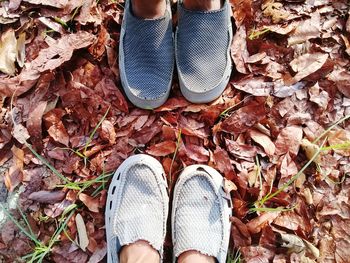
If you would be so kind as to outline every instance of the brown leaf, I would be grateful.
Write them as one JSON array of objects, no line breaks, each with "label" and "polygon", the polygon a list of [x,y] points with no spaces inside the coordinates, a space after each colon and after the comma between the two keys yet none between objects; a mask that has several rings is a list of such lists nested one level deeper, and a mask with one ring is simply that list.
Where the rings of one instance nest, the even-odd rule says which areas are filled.
[{"label": "brown leaf", "polygon": [[42,118],[47,105],[47,101],[40,101],[35,107],[29,114],[27,122],[27,128],[30,135],[31,136],[31,140],[33,144],[37,151],[41,152],[43,147],[42,140]]},{"label": "brown leaf", "polygon": [[176,148],[176,143],[173,141],[166,141],[153,145],[146,150],[147,153],[154,156],[166,156],[175,152]]},{"label": "brown leaf", "polygon": [[157,122],[152,125],[148,127],[145,127],[139,131],[134,134],[133,136],[137,142],[141,144],[145,144],[149,142],[156,135],[162,131],[162,126],[160,122]]},{"label": "brown leaf", "polygon": [[156,112],[168,111],[172,111],[176,109],[186,107],[191,104],[183,97],[181,95],[180,97],[176,97],[168,99],[163,105],[154,110]]},{"label": "brown leaf", "polygon": [[235,141],[227,139],[225,139],[225,143],[228,151],[236,157],[241,159],[248,160],[248,161],[255,157],[257,153],[257,150],[255,146],[253,146],[245,144],[241,144]]},{"label": "brown leaf", "polygon": [[264,227],[272,222],[279,216],[280,212],[266,212],[253,219],[246,224],[248,229],[251,232],[249,233],[255,234],[259,233]]},{"label": "brown leaf", "polygon": [[255,96],[268,96],[272,93],[272,89],[274,85],[272,82],[267,82],[264,77],[253,77],[253,75],[250,75],[233,84],[235,88],[243,91],[247,93],[251,94]]},{"label": "brown leaf", "polygon": [[249,54],[247,49],[246,38],[247,38],[245,26],[240,26],[237,30],[232,42],[231,49],[231,56],[236,66],[237,71],[241,73],[245,74],[249,73],[246,67],[246,61],[248,60]]},{"label": "brown leaf", "polygon": [[79,199],[87,206],[90,211],[97,213],[99,212],[99,202],[98,198],[94,198],[86,194],[82,193],[79,194]]},{"label": "brown leaf", "polygon": [[242,247],[240,251],[241,251],[242,255],[243,256],[245,261],[250,263],[271,262],[274,257],[275,253],[272,251],[268,249],[261,246],[250,246],[246,247]]},{"label": "brown leaf", "polygon": [[187,156],[187,157],[197,162],[203,163],[208,162],[209,158],[209,152],[203,146],[199,146],[194,144],[187,144],[183,147],[183,151]]},{"label": "brown leaf", "polygon": [[329,145],[344,145],[346,146],[342,148],[344,149],[334,149],[334,152],[343,156],[345,156],[349,157],[350,155],[350,131],[342,129],[340,129],[336,131],[330,131],[329,134],[328,141]]},{"label": "brown leaf", "polygon": [[350,74],[348,71],[340,69],[336,69],[338,70],[334,70],[329,76],[329,79],[333,81],[336,85],[339,91],[347,97],[350,98]]},{"label": "brown leaf", "polygon": [[40,50],[39,55],[33,60],[30,63],[18,76],[8,79],[0,78],[0,95],[7,96],[11,96],[16,90],[16,95],[18,96],[29,90],[36,82],[42,72],[56,69],[59,66],[70,59],[74,50],[80,49],[88,46],[93,43],[95,36],[85,31],[80,31],[74,34],[65,35],[61,38],[52,42],[48,48]]},{"label": "brown leaf", "polygon": [[11,149],[13,156],[13,162],[10,168],[5,174],[4,181],[7,188],[11,193],[21,182],[22,182],[23,178],[24,156],[24,150],[17,148],[14,144]]},{"label": "brown leaf", "polygon": [[298,153],[300,146],[303,134],[302,128],[299,126],[290,126],[283,129],[282,130],[278,136],[276,142],[275,141],[276,149],[276,154],[278,155],[282,155],[288,152],[289,152],[293,155],[291,156],[296,156]]},{"label": "brown leaf", "polygon": [[290,84],[293,84],[305,78],[318,70],[322,68],[322,67],[326,62],[329,56],[328,54],[322,53],[307,53],[303,55],[302,55],[291,61],[290,65],[293,70],[293,71],[297,73],[293,78],[293,83]]},{"label": "brown leaf", "polygon": [[116,140],[116,135],[115,130],[113,125],[110,121],[106,120],[104,120],[101,125],[101,133],[100,135],[102,139],[108,140],[110,144],[115,144]]},{"label": "brown leaf", "polygon": [[10,29],[3,33],[2,34],[0,40],[0,71],[9,75],[14,75],[16,70],[15,64],[17,52],[16,48],[17,42],[14,30]]},{"label": "brown leaf", "polygon": [[253,140],[264,148],[265,153],[270,156],[274,155],[275,151],[275,144],[271,141],[270,137],[264,134],[257,130],[253,129],[248,132]]},{"label": "brown leaf", "polygon": [[64,125],[61,120],[61,118],[65,115],[65,111],[57,108],[50,111],[44,115],[44,119],[46,127],[48,127],[48,132],[51,137],[57,142],[61,143],[68,147],[69,143],[69,136]]},{"label": "brown leaf", "polygon": [[235,7],[233,8],[234,12],[233,15],[235,19],[237,25],[241,25],[243,23],[248,24],[253,20],[253,16],[252,1],[250,0],[230,0],[231,4]]},{"label": "brown leaf", "polygon": [[320,13],[317,11],[313,13],[312,12],[311,18],[303,21],[297,26],[295,30],[290,36],[288,39],[288,45],[291,46],[293,45],[302,43],[310,39],[316,38],[320,37],[321,31]]},{"label": "brown leaf", "polygon": [[235,112],[229,117],[221,123],[221,129],[226,132],[241,133],[245,132],[246,131],[257,123],[264,119],[266,114],[266,112],[264,104],[258,103],[250,103],[250,104],[241,108]]},{"label": "brown leaf", "polygon": [[45,5],[54,7],[59,8],[63,8],[68,4],[68,0],[47,0],[43,1],[37,0],[24,0],[22,1],[37,5]]},{"label": "brown leaf", "polygon": [[239,219],[235,217],[231,217],[230,220],[232,225],[231,228],[231,239],[232,239],[234,243],[234,247],[237,248],[246,246],[250,246],[252,242],[251,236],[246,225],[242,223]]},{"label": "brown leaf", "polygon": [[233,168],[232,164],[231,164],[229,156],[227,152],[223,149],[218,146],[217,147],[215,150],[213,155],[216,168],[217,169],[223,174],[225,175],[226,179],[231,180],[232,180],[235,174]]},{"label": "brown leaf", "polygon": [[61,191],[37,191],[39,192],[34,192],[29,195],[28,197],[29,199],[37,202],[42,203],[54,204],[61,201],[65,198],[66,195],[67,194]]}]

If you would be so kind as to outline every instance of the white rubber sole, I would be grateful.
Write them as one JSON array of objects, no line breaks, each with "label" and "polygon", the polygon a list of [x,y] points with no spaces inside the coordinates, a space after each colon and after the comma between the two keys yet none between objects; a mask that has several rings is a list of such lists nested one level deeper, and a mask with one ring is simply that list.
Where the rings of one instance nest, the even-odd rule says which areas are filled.
[{"label": "white rubber sole", "polygon": [[[106,205],[105,216],[106,237],[107,243],[107,263],[118,263],[119,261],[117,255],[112,256],[112,253],[118,253],[117,248],[115,250],[111,249],[110,245],[112,238],[116,235],[114,228],[116,219],[114,216],[121,202],[122,196],[122,192],[126,179],[127,175],[126,171],[131,167],[136,164],[144,164],[150,167],[156,176],[158,182],[163,182],[165,187],[160,187],[165,203],[164,212],[167,218],[168,212],[168,207],[169,199],[167,191],[167,182],[164,170],[160,162],[154,158],[148,155],[143,154],[139,154],[130,157],[125,160],[118,168],[114,174],[113,178],[109,187]],[[166,230],[166,219],[163,226]],[[164,236],[165,239],[165,233]]]},{"label": "white rubber sole", "polygon": [[[124,62],[125,58],[123,43],[124,38],[125,34],[125,30],[123,25],[121,29],[120,35],[119,46],[119,66],[121,82],[126,95],[133,105],[139,108],[150,110],[157,108],[164,104],[169,97],[172,83],[174,67],[174,64],[172,69],[171,80],[167,88],[166,92],[157,98],[153,99],[147,99],[141,98],[132,92],[127,80],[126,75]],[[171,14],[170,6],[167,3],[167,11]],[[125,9],[130,7],[128,1],[126,1]],[[122,26],[124,23],[124,18],[123,16]],[[174,35],[173,40],[174,42]]]},{"label": "white rubber sole", "polygon": [[[225,192],[224,187],[223,179],[222,175],[218,171],[211,167],[206,165],[193,165],[186,167],[180,175],[174,189],[172,212],[171,219],[171,223],[173,243],[174,245],[176,236],[174,230],[175,218],[175,214],[177,207],[177,203],[179,198],[179,194],[184,183],[193,176],[195,176],[199,172],[203,173],[204,172],[208,175],[207,178],[211,181],[217,195],[224,197],[219,199],[223,208],[222,215],[222,219],[224,231],[224,238],[223,236],[221,247],[226,249],[226,251],[222,250],[220,251],[222,252],[219,259],[219,263],[225,262],[229,243],[230,233],[231,224],[229,220],[230,216],[232,216],[232,201],[230,195]],[[173,262],[175,263],[177,258],[173,254]]]}]

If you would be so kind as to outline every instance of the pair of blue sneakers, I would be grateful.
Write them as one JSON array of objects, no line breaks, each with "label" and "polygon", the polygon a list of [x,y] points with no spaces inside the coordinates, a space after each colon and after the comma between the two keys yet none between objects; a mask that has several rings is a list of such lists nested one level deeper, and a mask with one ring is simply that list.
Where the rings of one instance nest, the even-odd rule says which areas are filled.
[{"label": "pair of blue sneakers", "polygon": [[161,106],[167,99],[170,92],[175,63],[177,70],[181,92],[188,101],[195,103],[207,103],[219,97],[227,85],[231,72],[232,64],[230,56],[230,49],[232,38],[232,29],[230,17],[230,4],[225,0],[221,9],[213,11],[194,11],[184,8],[182,0],[178,0],[178,25],[174,36],[172,28],[172,18],[169,0],[167,0],[167,6],[164,16],[156,19],[140,19],[133,14],[130,0],[126,3],[120,38],[119,66],[122,85],[129,100],[138,108],[151,109]]}]

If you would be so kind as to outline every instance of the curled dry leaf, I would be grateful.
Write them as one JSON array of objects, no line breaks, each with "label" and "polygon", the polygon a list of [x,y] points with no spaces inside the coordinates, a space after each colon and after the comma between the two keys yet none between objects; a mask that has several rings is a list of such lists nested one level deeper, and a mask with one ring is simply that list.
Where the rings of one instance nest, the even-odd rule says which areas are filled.
[{"label": "curled dry leaf", "polygon": [[64,192],[60,191],[37,191],[39,192],[34,192],[29,195],[28,198],[31,200],[36,201],[40,203],[43,203],[54,204],[63,200],[64,199],[66,194]]},{"label": "curled dry leaf", "polygon": [[41,129],[42,123],[42,118],[47,105],[47,101],[42,101],[37,104],[33,110],[29,113],[29,116],[27,122],[27,127],[29,134],[30,134],[32,143],[37,150],[37,151],[41,152],[42,148],[43,148],[42,141],[42,127]]},{"label": "curled dry leaf", "polygon": [[79,194],[79,199],[87,206],[90,211],[97,213],[99,212],[99,202],[98,198],[94,198],[86,194],[82,193]]},{"label": "curled dry leaf", "polygon": [[109,141],[110,144],[115,144],[116,140],[116,133],[113,124],[108,120],[104,120],[101,125],[101,135],[100,133],[101,138],[102,138]]},{"label": "curled dry leaf", "polygon": [[248,229],[251,232],[249,233],[255,234],[259,233],[265,226],[271,223],[279,216],[280,212],[278,211],[274,212],[268,212],[264,213],[253,219],[249,222],[246,224]]},{"label": "curled dry leaf", "polygon": [[235,36],[234,36],[231,48],[231,56],[236,66],[237,71],[244,74],[247,74],[248,72],[245,64],[249,57],[249,53],[247,49],[246,38],[247,38],[245,26],[240,26],[237,30]]},{"label": "curled dry leaf", "polygon": [[250,137],[257,143],[263,147],[266,154],[270,156],[274,155],[275,151],[276,148],[274,143],[271,141],[270,137],[265,134],[261,133],[261,132],[254,129],[253,129],[249,131],[249,133]]},{"label": "curled dry leaf", "polygon": [[329,76],[329,79],[333,81],[336,85],[339,91],[347,97],[350,98],[350,74],[348,71],[339,69],[335,69]]},{"label": "curled dry leaf", "polygon": [[293,71],[297,73],[293,78],[293,84],[303,79],[322,68],[322,67],[326,62],[328,58],[328,54],[318,52],[318,53],[309,54],[309,53],[302,55],[291,61],[290,66],[292,67]]},{"label": "curled dry leaf", "polygon": [[78,241],[80,248],[84,251],[86,251],[87,246],[89,245],[89,241],[87,233],[85,224],[83,219],[81,215],[78,213],[75,218],[77,230],[78,232],[79,243]]},{"label": "curled dry leaf", "polygon": [[246,246],[250,246],[252,242],[251,235],[246,225],[237,218],[235,217],[231,217],[230,220],[232,225],[231,228],[231,237],[234,243],[234,247],[237,248]]},{"label": "curled dry leaf", "polygon": [[16,70],[15,63],[17,55],[17,48],[16,50],[17,42],[14,30],[10,29],[9,30],[2,34],[0,40],[0,71],[1,71],[6,74],[10,75],[14,75]]},{"label": "curled dry leaf", "polygon": [[173,141],[166,141],[153,145],[146,150],[147,153],[154,156],[166,156],[175,152],[176,148],[176,143]]},{"label": "curled dry leaf", "polygon": [[7,172],[5,174],[4,178],[4,182],[8,190],[11,192],[22,182],[23,178],[24,155],[24,150],[18,148],[14,145],[11,149],[13,156],[13,162],[11,166]]},{"label": "curled dry leaf", "polygon": [[[319,151],[319,146],[310,142],[308,139],[304,138],[301,142],[301,146],[305,152],[306,156],[309,160],[311,160],[315,154]],[[314,160],[314,161],[316,164],[320,164],[321,160],[321,156],[319,154]]]}]

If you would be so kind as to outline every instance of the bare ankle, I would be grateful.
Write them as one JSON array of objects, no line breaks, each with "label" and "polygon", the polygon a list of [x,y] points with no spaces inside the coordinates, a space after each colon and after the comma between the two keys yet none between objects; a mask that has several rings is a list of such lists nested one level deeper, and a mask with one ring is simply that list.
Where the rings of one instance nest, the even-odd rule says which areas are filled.
[{"label": "bare ankle", "polygon": [[221,9],[223,0],[184,0],[184,7],[187,9],[191,10],[204,11],[209,11]]},{"label": "bare ankle", "polygon": [[193,262],[200,263],[215,263],[215,258],[211,256],[208,256],[200,253],[200,252],[193,250],[189,250],[191,251],[187,251],[181,254],[178,259],[178,263],[189,263]]},{"label": "bare ankle", "polygon": [[153,19],[158,18],[164,16],[164,15],[166,8],[166,1],[164,0],[132,0],[132,10],[135,16],[146,19]]}]

